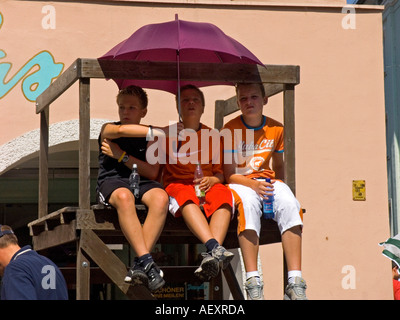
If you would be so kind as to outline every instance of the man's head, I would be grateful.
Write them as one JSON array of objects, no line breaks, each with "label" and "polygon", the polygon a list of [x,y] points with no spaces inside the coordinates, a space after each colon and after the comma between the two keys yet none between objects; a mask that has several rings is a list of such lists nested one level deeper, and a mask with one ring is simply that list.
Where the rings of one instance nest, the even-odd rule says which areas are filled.
[{"label": "man's head", "polygon": [[0,225],[0,276],[3,276],[5,267],[9,264],[11,258],[20,248],[18,244],[18,240],[16,236],[10,227],[6,225]]},{"label": "man's head", "polygon": [[18,240],[12,229],[9,226],[5,225],[0,225],[0,248],[2,248],[6,247],[11,244],[17,244],[18,246]]}]

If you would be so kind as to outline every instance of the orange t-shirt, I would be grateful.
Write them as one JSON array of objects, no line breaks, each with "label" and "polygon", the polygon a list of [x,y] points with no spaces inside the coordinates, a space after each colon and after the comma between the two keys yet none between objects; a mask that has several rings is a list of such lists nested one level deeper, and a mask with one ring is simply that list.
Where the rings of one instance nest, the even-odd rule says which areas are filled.
[{"label": "orange t-shirt", "polygon": [[400,281],[393,279],[393,286],[394,300],[400,300]]},{"label": "orange t-shirt", "polygon": [[275,178],[275,173],[270,167],[270,160],[274,152],[282,153],[284,149],[283,129],[283,125],[277,121],[271,118],[263,116],[263,123],[260,127],[254,128],[247,126],[242,119],[242,116],[238,116],[227,123],[221,131],[224,147],[224,152],[225,156],[233,155],[234,160],[229,160],[229,156],[224,158],[225,163],[230,163],[226,161],[234,161],[237,165],[237,173],[247,176],[249,178]]},{"label": "orange t-shirt", "polygon": [[204,176],[213,176],[217,173],[223,173],[223,169],[221,159],[221,152],[222,148],[218,130],[212,129],[202,123],[200,129],[196,131],[192,130],[184,131],[188,133],[185,141],[179,141],[176,137],[168,138],[166,142],[166,162],[163,173],[163,183],[165,187],[171,183],[193,184],[196,163],[200,162]]}]

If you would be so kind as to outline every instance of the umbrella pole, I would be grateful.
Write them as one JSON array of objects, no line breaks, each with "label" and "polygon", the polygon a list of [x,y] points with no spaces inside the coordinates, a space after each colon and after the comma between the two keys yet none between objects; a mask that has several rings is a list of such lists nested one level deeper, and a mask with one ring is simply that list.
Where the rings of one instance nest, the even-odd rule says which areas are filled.
[{"label": "umbrella pole", "polygon": [[180,63],[179,54],[179,50],[177,50],[177,85],[178,108],[178,112],[179,122],[181,122],[181,110],[180,93]]}]

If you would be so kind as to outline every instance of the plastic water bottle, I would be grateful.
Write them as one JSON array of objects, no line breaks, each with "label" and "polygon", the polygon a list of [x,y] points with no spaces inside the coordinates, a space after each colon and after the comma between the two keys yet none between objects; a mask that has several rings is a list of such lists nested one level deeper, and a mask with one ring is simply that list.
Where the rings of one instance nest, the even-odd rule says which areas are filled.
[{"label": "plastic water bottle", "polygon": [[[205,194],[204,190],[200,190],[200,184],[198,183],[196,183],[194,187],[195,187],[195,192],[197,197],[199,198],[200,206],[203,206],[205,203]],[[194,174],[194,180],[197,181],[197,180],[199,181],[204,177],[202,169],[199,163],[197,163],[196,168]]]},{"label": "plastic water bottle", "polygon": [[131,176],[130,174],[129,181],[130,187],[136,199],[137,198],[139,197],[139,188],[140,176],[138,172],[137,165],[138,164],[133,164],[132,171]]},{"label": "plastic water bottle", "polygon": [[[263,198],[263,217],[266,219],[273,219],[274,217],[274,197],[273,195],[271,196],[269,195]],[[266,178],[266,182],[271,182],[270,178]]]}]

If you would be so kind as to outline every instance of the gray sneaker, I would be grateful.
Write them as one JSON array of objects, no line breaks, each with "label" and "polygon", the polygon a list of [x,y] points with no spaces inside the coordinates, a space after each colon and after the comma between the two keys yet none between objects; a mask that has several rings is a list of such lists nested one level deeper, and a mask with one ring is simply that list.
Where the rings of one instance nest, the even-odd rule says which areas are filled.
[{"label": "gray sneaker", "polygon": [[228,266],[231,261],[234,257],[234,254],[231,252],[225,249],[223,246],[219,245],[218,246],[214,248],[211,252],[212,257],[216,258],[219,262],[222,269],[223,270],[225,270]]},{"label": "gray sneaker", "polygon": [[288,284],[285,290],[284,300],[308,300],[305,291],[307,287],[304,279],[300,277],[295,277],[295,282],[293,283]]},{"label": "gray sneaker", "polygon": [[202,255],[204,257],[199,267],[195,270],[195,274],[200,280],[204,281],[208,281],[209,279],[217,276],[219,271],[219,261],[211,255],[209,253],[203,252]]},{"label": "gray sneaker", "polygon": [[264,300],[263,291],[263,284],[261,281],[260,277],[253,276],[246,280],[245,284],[245,288],[247,293],[247,296],[248,300]]}]

